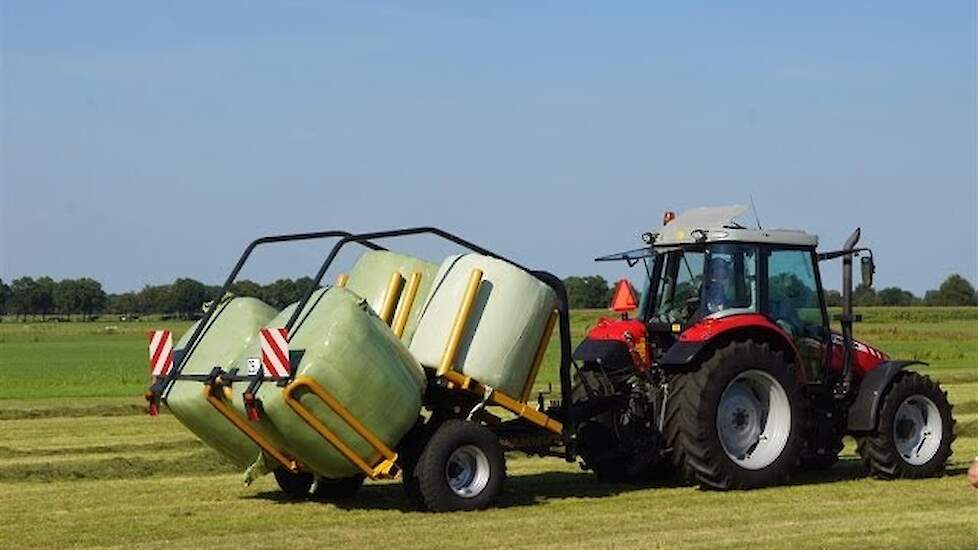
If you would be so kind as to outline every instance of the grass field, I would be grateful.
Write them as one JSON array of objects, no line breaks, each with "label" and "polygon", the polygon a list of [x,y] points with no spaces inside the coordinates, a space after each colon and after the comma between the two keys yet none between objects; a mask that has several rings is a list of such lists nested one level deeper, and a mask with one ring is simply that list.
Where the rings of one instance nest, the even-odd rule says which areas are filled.
[{"label": "grass field", "polygon": [[[112,547],[204,546],[410,548],[455,547],[739,547],[770,544],[798,547],[881,547],[973,548],[978,540],[978,491],[968,487],[962,473],[978,452],[978,309],[864,309],[865,322],[857,326],[857,336],[897,356],[931,362],[922,370],[943,381],[955,406],[958,437],[948,476],[938,479],[886,482],[866,478],[849,442],[841,463],[827,473],[797,475],[790,486],[745,492],[711,493],[676,484],[637,487],[601,484],[575,465],[556,460],[510,456],[508,486],[497,510],[440,516],[407,510],[398,483],[369,484],[356,498],[341,505],[283,500],[271,478],[245,488],[239,474],[193,437],[172,416],[146,417],[140,397],[146,384],[146,330],[158,324],[138,323],[0,324],[0,548],[85,546]],[[604,312],[580,311],[573,314],[574,341]],[[537,387],[556,382],[556,346],[553,342]],[[188,323],[169,323],[168,327],[180,333]]]}]

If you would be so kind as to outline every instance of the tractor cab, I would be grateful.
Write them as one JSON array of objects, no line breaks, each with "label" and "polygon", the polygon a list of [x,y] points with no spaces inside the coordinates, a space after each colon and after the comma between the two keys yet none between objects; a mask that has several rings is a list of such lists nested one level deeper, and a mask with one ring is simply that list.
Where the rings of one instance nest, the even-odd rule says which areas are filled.
[{"label": "tractor cab", "polygon": [[644,288],[636,316],[644,322],[651,357],[657,361],[676,343],[687,342],[726,331],[760,325],[771,329],[782,337],[786,348],[797,348],[803,359],[808,380],[821,380],[825,373],[824,358],[831,342],[828,317],[823,298],[818,268],[817,237],[800,231],[749,229],[733,220],[745,211],[744,207],[697,208],[678,217],[666,215],[668,221],[659,233],[646,233],[643,237],[648,247],[602,257],[596,261],[625,261],[632,265],[642,262],[645,267]]}]

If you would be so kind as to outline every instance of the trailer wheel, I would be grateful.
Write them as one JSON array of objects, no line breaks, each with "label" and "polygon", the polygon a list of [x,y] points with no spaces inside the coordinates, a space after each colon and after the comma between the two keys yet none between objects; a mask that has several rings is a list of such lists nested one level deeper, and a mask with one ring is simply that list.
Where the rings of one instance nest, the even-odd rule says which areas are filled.
[{"label": "trailer wheel", "polygon": [[309,496],[314,480],[314,475],[310,472],[303,472],[293,473],[280,468],[273,471],[276,481],[283,492],[290,497],[295,498],[305,498]]},{"label": "trailer wheel", "polygon": [[336,479],[318,478],[313,489],[313,495],[317,498],[325,500],[338,500],[347,499],[355,495],[363,485],[365,478],[362,474],[346,478]]},{"label": "trailer wheel", "polygon": [[682,380],[676,380],[666,412],[666,437],[671,449],[673,463],[691,482],[698,483],[701,488],[721,490],[754,488],[782,483],[797,466],[804,439],[805,402],[792,365],[784,361],[781,351],[773,351],[767,343],[749,340],[732,342],[719,349],[695,371],[681,376]]},{"label": "trailer wheel", "polygon": [[432,512],[442,512],[483,509],[492,505],[501,491],[505,476],[505,458],[497,436],[485,427],[472,422],[452,419],[446,421],[439,426],[428,441],[413,472],[424,507]]},{"label": "trailer wheel", "polygon": [[872,475],[883,479],[932,477],[942,474],[951,453],[951,445],[954,439],[952,409],[946,394],[939,385],[927,376],[912,372],[902,372],[891,384],[882,402],[876,431],[858,438],[858,452]]},{"label": "trailer wheel", "polygon": [[[401,470],[402,485],[410,507],[423,510],[424,506],[420,491],[419,483],[415,473],[422,452],[428,439],[432,424],[426,424],[424,417],[420,417],[416,423],[402,439],[397,449],[399,460],[399,466]],[[437,423],[437,419],[433,418],[431,422]]]}]

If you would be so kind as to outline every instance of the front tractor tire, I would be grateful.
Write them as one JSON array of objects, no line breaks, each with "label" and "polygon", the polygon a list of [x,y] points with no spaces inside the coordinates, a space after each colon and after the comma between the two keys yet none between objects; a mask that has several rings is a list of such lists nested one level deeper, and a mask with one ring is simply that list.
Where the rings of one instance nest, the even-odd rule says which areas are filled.
[{"label": "front tractor tire", "polygon": [[952,452],[951,447],[954,438],[952,408],[945,393],[939,385],[927,376],[912,372],[901,372],[889,387],[881,403],[876,431],[857,437],[859,454],[872,475],[882,479],[931,477],[941,475]]},{"label": "front tractor tire", "polygon": [[723,490],[747,489],[783,483],[798,465],[803,444],[806,409],[801,387],[797,380],[794,365],[785,361],[781,352],[773,350],[767,343],[748,340],[732,342],[718,349],[693,372],[679,375],[670,384],[672,390],[667,401],[665,433],[674,465],[689,480],[704,489]]},{"label": "front tractor tire", "polygon": [[416,480],[418,495],[425,509],[434,512],[445,512],[484,509],[492,506],[501,491],[506,475],[504,454],[497,436],[484,426],[470,421],[451,419],[440,424],[427,442],[413,471],[413,476]]}]

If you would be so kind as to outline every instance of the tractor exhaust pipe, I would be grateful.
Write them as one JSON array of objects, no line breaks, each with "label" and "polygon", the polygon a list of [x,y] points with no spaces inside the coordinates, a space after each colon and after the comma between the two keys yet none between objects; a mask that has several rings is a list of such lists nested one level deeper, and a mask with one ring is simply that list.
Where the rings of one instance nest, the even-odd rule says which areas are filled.
[{"label": "tractor exhaust pipe", "polygon": [[843,248],[842,283],[843,312],[838,318],[841,324],[843,340],[843,371],[839,382],[834,389],[835,397],[839,399],[845,398],[850,395],[853,375],[853,324],[855,320],[854,314],[852,269],[854,250],[861,236],[861,229],[857,228],[847,240]]}]

